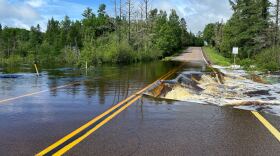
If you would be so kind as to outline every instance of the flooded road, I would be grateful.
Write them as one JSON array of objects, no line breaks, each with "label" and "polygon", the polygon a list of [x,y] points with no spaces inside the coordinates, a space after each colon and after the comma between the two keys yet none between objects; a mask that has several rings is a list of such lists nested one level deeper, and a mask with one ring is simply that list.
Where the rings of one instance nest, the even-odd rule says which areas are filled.
[{"label": "flooded road", "polygon": [[[29,96],[0,103],[0,117],[1,121],[0,128],[0,152],[6,155],[33,155],[39,152],[108,109],[120,101],[158,79],[161,76],[180,64],[175,62],[154,62],[123,66],[109,66],[97,67],[88,73],[74,68],[47,68],[42,70],[42,76],[38,78],[33,74],[33,70],[28,68],[15,73],[20,77],[0,78],[0,100],[7,99],[44,90],[52,90]],[[184,102],[153,98],[148,96],[144,96],[134,104],[69,151],[65,155],[278,155],[280,151],[279,143],[268,131],[249,111],[234,109],[230,107],[219,107],[211,105],[204,105],[192,102]],[[172,80],[182,73],[187,72],[202,72],[206,70],[205,64],[197,62],[187,63],[169,79]],[[278,116],[265,114],[266,118],[278,129],[280,128],[280,121]],[[2,67],[1,75],[11,74]],[[55,87],[76,83],[62,88]]]},{"label": "flooded road", "polygon": [[189,71],[180,73],[175,79],[171,80],[164,81],[151,88],[146,94],[156,98],[160,98],[174,100],[190,102],[194,102],[203,104],[207,104],[221,106],[232,106],[235,108],[256,111],[260,111],[276,115],[280,117],[280,96],[279,92],[280,88],[280,81],[276,81],[273,83],[268,83],[265,79],[269,76],[265,75],[259,76],[255,75],[254,77],[258,77],[258,81],[250,79],[251,75],[242,70],[233,70],[228,67],[222,67],[216,66],[215,70],[219,70],[220,74],[220,77],[216,77],[218,76],[212,72],[205,72]]},{"label": "flooded road", "polygon": [[[33,155],[81,125],[90,119],[100,114],[119,101],[124,99],[131,94],[146,85],[150,83],[178,64],[176,63],[153,62],[153,63],[138,64],[126,66],[109,66],[97,67],[93,70],[88,72],[86,77],[84,71],[72,68],[65,68],[43,69],[39,78],[36,77],[32,69],[26,69],[24,73],[18,72],[12,75],[20,75],[16,78],[0,78],[0,101],[14,97],[31,93],[53,89],[50,91],[9,101],[0,103],[0,120],[1,118],[0,131],[1,140],[0,147],[0,151],[10,155]],[[77,82],[75,85],[71,85],[64,88],[54,89],[53,88],[72,83]],[[13,74],[8,71],[2,70],[1,75]]]}]

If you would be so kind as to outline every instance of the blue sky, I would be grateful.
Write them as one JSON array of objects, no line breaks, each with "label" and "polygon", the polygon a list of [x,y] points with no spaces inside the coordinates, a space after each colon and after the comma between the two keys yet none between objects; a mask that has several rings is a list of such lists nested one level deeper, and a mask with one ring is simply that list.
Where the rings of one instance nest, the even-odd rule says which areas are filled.
[{"label": "blue sky", "polygon": [[[65,15],[68,15],[73,20],[82,18],[81,14],[86,7],[91,7],[96,13],[99,4],[103,3],[107,5],[107,12],[112,15],[114,9],[113,4],[113,0],[0,0],[0,23],[4,25],[23,28],[29,29],[33,25],[40,24],[44,30],[46,28],[47,20],[53,17],[58,20],[62,20]],[[169,12],[171,9],[175,9],[180,16],[186,18],[188,25],[189,30],[196,32],[203,29],[206,24],[212,22],[221,21],[221,20],[225,21],[231,16],[232,12],[228,3],[228,0],[161,0],[151,0],[150,8],[157,8],[165,10]],[[134,0],[135,3],[134,8],[138,8],[138,3],[144,0]],[[123,2],[126,0],[122,0]]]}]

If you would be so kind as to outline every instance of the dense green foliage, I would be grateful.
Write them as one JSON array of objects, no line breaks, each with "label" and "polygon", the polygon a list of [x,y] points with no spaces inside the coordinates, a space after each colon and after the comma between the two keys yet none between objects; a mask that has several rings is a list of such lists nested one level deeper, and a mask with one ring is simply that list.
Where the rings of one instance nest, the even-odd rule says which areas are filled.
[{"label": "dense green foliage", "polygon": [[0,29],[0,55],[2,62],[9,63],[15,61],[29,60],[31,62],[36,61],[42,63],[65,63],[83,66],[87,63],[93,65],[103,63],[129,63],[133,62],[157,59],[170,55],[184,47],[192,45],[202,45],[204,41],[187,31],[187,24],[184,18],[180,19],[175,10],[172,10],[169,16],[165,11],[155,9],[151,10],[147,19],[135,19],[123,15],[115,17],[110,17],[106,12],[106,6],[101,4],[96,14],[89,8],[85,9],[83,14],[83,19],[75,21],[71,21],[69,17],[65,16],[64,20],[58,21],[52,18],[48,22],[46,32],[42,32],[39,25],[30,28],[30,31],[24,29],[4,27]]},{"label": "dense green foliage", "polygon": [[[232,57],[232,47],[239,47],[239,53],[238,57],[241,59],[241,63],[248,64],[250,63],[259,65],[261,67],[271,70],[275,70],[280,67],[279,60],[280,51],[279,46],[275,46],[278,44],[279,36],[276,35],[279,30],[278,23],[275,23],[275,18],[280,18],[272,15],[274,11],[269,12],[274,6],[267,0],[236,0],[234,1],[230,0],[230,3],[234,12],[232,16],[226,23],[220,22],[208,24],[205,28],[203,34],[204,40],[211,46],[216,48],[219,53],[228,58]],[[267,59],[267,61],[263,60],[265,62],[259,61],[263,59]],[[273,56],[273,59],[269,59]],[[266,62],[269,60],[271,62]],[[274,55],[270,54],[274,53]],[[265,64],[267,65],[260,65]]]},{"label": "dense green foliage", "polygon": [[276,47],[267,48],[261,51],[255,58],[256,62],[255,64],[257,64],[259,68],[266,70],[273,71],[278,71],[279,69],[279,60],[280,46]]}]

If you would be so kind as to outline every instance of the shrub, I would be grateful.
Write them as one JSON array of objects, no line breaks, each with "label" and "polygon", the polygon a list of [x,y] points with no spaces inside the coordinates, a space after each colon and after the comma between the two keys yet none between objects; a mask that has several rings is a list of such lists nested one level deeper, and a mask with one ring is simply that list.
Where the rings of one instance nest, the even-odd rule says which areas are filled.
[{"label": "shrub", "polygon": [[59,61],[64,63],[73,65],[76,64],[79,59],[79,50],[71,47],[67,47],[63,48],[61,53],[60,56],[60,60],[62,61]]},{"label": "shrub", "polygon": [[247,58],[247,59],[240,60],[239,63],[242,67],[246,69],[251,69],[249,68],[253,65],[255,65],[255,61],[251,59]]},{"label": "shrub", "polygon": [[280,66],[279,65],[279,56],[280,47],[275,47],[271,48],[265,49],[259,53],[256,57],[256,60],[259,67],[264,70],[269,71],[275,71],[279,70]]}]

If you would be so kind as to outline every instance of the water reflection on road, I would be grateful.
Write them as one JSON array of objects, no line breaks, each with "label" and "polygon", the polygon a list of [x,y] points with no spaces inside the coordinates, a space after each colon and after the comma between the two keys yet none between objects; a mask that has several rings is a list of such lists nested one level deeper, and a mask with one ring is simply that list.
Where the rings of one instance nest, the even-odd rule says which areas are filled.
[{"label": "water reflection on road", "polygon": [[[132,65],[114,66],[105,65],[98,67],[96,67],[86,73],[84,71],[77,68],[57,68],[53,67],[43,68],[40,77],[36,77],[32,68],[33,67],[27,68],[28,67],[20,68],[2,67],[0,75],[3,78],[0,78],[0,100],[1,100],[41,91],[50,90],[40,94],[2,103],[0,105],[7,105],[1,107],[0,112],[14,112],[11,110],[16,110],[23,109],[22,112],[28,111],[34,109],[34,106],[28,107],[25,106],[32,104],[37,106],[35,107],[42,107],[42,111],[46,112],[48,106],[50,112],[57,111],[57,108],[67,105],[67,108],[77,107],[76,106],[78,102],[80,106],[86,104],[103,105],[110,106],[125,98],[153,81],[170,70],[178,64],[174,62],[172,63],[160,62],[142,63]],[[73,83],[74,81],[76,83],[63,88],[55,88],[57,87]],[[99,109],[95,107],[94,109]]]},{"label": "water reflection on road", "polygon": [[[38,91],[51,90],[43,93],[6,102],[0,103],[0,116],[1,120],[0,129],[0,151],[6,155],[33,155],[52,144],[109,108],[113,105],[152,82],[175,67],[178,67],[178,63],[155,62],[124,66],[107,66],[97,67],[85,75],[85,71],[74,68],[44,68],[41,73],[42,77],[36,78],[32,67],[23,69],[14,69],[2,68],[0,74],[17,74],[22,76],[15,78],[0,78],[0,100]],[[222,152],[222,156],[233,151],[240,154],[240,147],[247,147],[242,153],[248,153],[247,146],[257,142],[252,147],[261,152],[266,153],[272,149],[279,149],[278,144],[274,144],[266,130],[262,129],[265,133],[260,133],[258,124],[247,125],[256,120],[246,112],[227,108],[201,105],[195,103],[181,102],[144,97],[119,115],[114,121],[107,124],[72,151],[77,155],[123,155],[138,147],[136,133],[140,136],[143,142],[139,151],[139,155],[145,153],[153,153],[149,150],[155,150],[156,154],[160,154],[165,150],[169,151],[168,155],[177,155],[174,150],[186,153],[193,152],[193,156],[201,151],[201,155],[208,155],[209,151],[200,150],[207,148],[212,153]],[[187,64],[184,68],[170,79],[174,78],[182,72],[201,72],[207,69],[199,64]],[[54,89],[56,87],[75,82],[79,82],[64,88]],[[233,127],[238,129],[234,131]]]}]

